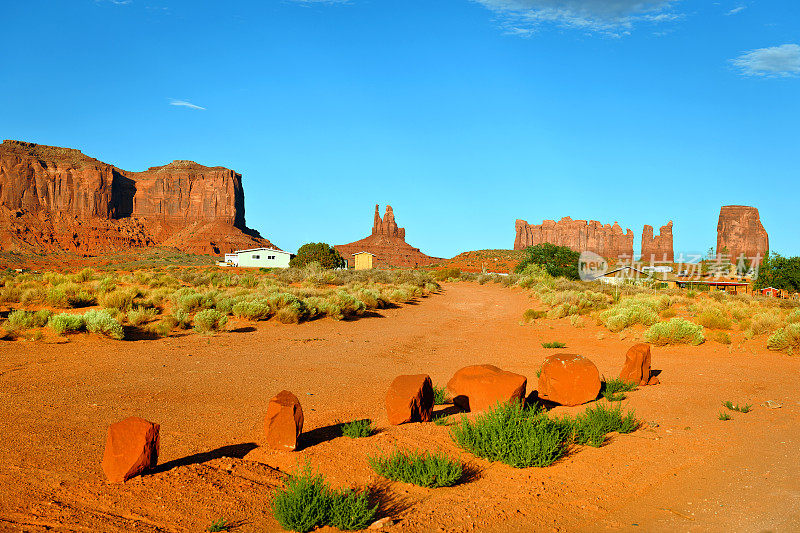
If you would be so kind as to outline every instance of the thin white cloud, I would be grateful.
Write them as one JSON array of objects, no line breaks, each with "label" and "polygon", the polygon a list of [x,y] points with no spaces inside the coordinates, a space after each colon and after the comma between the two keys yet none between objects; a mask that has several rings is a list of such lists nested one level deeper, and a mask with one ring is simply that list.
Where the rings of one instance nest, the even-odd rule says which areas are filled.
[{"label": "thin white cloud", "polygon": [[324,5],[349,4],[351,0],[290,0],[291,2],[303,5],[323,4]]},{"label": "thin white cloud", "polygon": [[800,75],[800,45],[794,44],[783,44],[783,45],[752,50],[730,61],[739,71],[740,75],[759,77],[790,77]]},{"label": "thin white cloud", "polygon": [[684,16],[671,8],[678,0],[473,0],[496,13],[501,24],[508,33],[520,35],[529,35],[536,32],[543,26],[552,25],[617,36],[629,34],[635,25],[641,23],[650,23],[654,24],[678,20]]},{"label": "thin white cloud", "polygon": [[747,8],[747,6],[739,6],[730,10],[725,14],[729,16],[737,14],[741,12]]},{"label": "thin white cloud", "polygon": [[131,4],[132,0],[95,0],[96,5],[97,4],[108,3],[116,5],[126,5]]},{"label": "thin white cloud", "polygon": [[206,110],[206,108],[199,106],[187,101],[171,99],[170,101],[170,105],[175,106],[179,106],[197,110]]}]

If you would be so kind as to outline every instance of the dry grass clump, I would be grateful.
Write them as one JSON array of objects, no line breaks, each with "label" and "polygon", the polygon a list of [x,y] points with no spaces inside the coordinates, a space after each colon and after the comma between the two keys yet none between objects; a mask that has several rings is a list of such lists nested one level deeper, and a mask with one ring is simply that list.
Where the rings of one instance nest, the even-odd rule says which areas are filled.
[{"label": "dry grass clump", "polygon": [[137,327],[153,320],[157,316],[158,312],[155,308],[147,308],[140,306],[138,306],[128,311],[127,316],[128,322],[132,325]]},{"label": "dry grass clump", "polygon": [[712,307],[714,308],[709,308],[701,312],[698,317],[699,324],[710,329],[730,330],[732,326],[732,320],[727,316],[725,314],[722,308],[718,307]]},{"label": "dry grass clump", "polygon": [[746,324],[745,335],[748,338],[774,331],[781,325],[782,319],[782,313],[777,309],[772,310],[766,310],[753,315],[752,319]]},{"label": "dry grass clump", "polygon": [[780,351],[787,350],[792,351],[796,348],[800,347],[800,324],[795,322],[788,324],[784,327],[774,332],[769,338],[767,342],[767,348],[771,350]]}]

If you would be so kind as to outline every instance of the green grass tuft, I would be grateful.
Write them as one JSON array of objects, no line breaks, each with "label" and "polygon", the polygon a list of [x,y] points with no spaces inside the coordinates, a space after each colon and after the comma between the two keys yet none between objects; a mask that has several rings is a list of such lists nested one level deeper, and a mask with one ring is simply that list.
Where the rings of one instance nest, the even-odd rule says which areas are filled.
[{"label": "green grass tuft", "polygon": [[667,322],[662,322],[652,325],[645,334],[645,341],[652,344],[659,346],[671,344],[686,344],[697,345],[702,344],[705,340],[703,333],[703,327],[682,318],[676,317]]},{"label": "green grass tuft", "polygon": [[566,344],[561,342],[555,341],[552,342],[542,343],[542,347],[548,349],[556,349],[565,348]]},{"label": "green grass tuft", "polygon": [[226,518],[221,518],[214,520],[211,524],[206,530],[211,533],[216,533],[226,531],[228,531],[232,526],[228,524]]},{"label": "green grass tuft", "polygon": [[372,420],[368,419],[364,419],[360,420],[357,420],[341,424],[342,435],[352,438],[358,438],[369,437],[375,430]]},{"label": "green grass tuft", "polygon": [[752,409],[752,404],[746,404],[741,406],[738,404],[734,404],[730,401],[724,401],[722,405],[731,411],[745,413],[749,413]]},{"label": "green grass tuft", "polygon": [[601,393],[604,398],[610,402],[621,401],[626,398],[625,392],[629,392],[634,390],[638,387],[635,383],[623,381],[621,378],[615,378],[609,381],[603,381],[601,389]]},{"label": "green grass tuft", "polygon": [[303,533],[322,526],[331,526],[343,530],[357,530],[366,528],[374,519],[378,506],[370,507],[368,492],[338,491],[331,489],[322,475],[311,472],[310,468],[307,464],[298,474],[292,476],[286,481],[285,486],[276,493],[273,504],[273,515],[284,529]]},{"label": "green grass tuft", "polygon": [[731,416],[727,413],[723,412],[720,412],[718,416],[718,419],[722,421],[726,421],[731,420]]},{"label": "green grass tuft", "polygon": [[387,456],[383,457],[368,457],[369,463],[375,472],[388,479],[414,484],[419,486],[435,488],[455,485],[461,479],[463,472],[463,467],[460,461],[449,457],[443,453],[434,453],[415,451],[407,452],[397,450]]},{"label": "green grass tuft", "polygon": [[433,386],[434,396],[434,405],[442,405],[451,403],[446,387],[442,386],[435,385]]}]

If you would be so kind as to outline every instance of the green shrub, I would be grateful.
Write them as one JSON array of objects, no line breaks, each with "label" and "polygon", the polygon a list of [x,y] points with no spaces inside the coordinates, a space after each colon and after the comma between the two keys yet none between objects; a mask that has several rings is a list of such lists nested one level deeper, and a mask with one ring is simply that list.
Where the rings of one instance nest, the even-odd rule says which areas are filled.
[{"label": "green shrub", "polygon": [[461,276],[461,270],[457,268],[443,268],[445,269],[440,269],[433,272],[433,278],[437,281],[446,281],[452,279],[459,279]]},{"label": "green shrub", "polygon": [[215,309],[206,309],[197,313],[194,318],[194,329],[200,333],[207,333],[223,330],[227,322],[227,317]]},{"label": "green shrub", "polygon": [[731,416],[727,413],[723,412],[720,412],[718,416],[718,419],[722,421],[727,421],[731,420]]},{"label": "green shrub", "polygon": [[73,308],[79,308],[91,306],[96,304],[96,298],[85,290],[79,290],[79,291],[66,294],[66,300],[69,306]]},{"label": "green shrub", "polygon": [[800,346],[800,323],[790,323],[783,328],[778,330],[771,335],[767,342],[767,348],[771,350],[780,351],[789,349],[793,349]]},{"label": "green shrub", "polygon": [[129,323],[134,326],[139,326],[148,322],[155,318],[157,314],[157,310],[153,308],[146,308],[139,306],[130,309],[127,314],[127,318]]},{"label": "green shrub", "polygon": [[290,259],[290,267],[295,268],[299,268],[314,262],[318,263],[323,269],[334,269],[346,267],[347,263],[335,249],[326,243],[308,243],[301,246],[295,256]]},{"label": "green shrub", "polygon": [[33,314],[21,309],[19,309],[9,313],[7,325],[13,329],[26,329],[34,326],[34,318]]},{"label": "green shrub", "polygon": [[537,467],[549,466],[567,452],[567,434],[564,425],[548,418],[546,414],[536,409],[523,407],[515,403],[501,403],[470,420],[465,415],[451,430],[454,441],[461,447],[475,455],[491,461],[499,461],[516,468]]},{"label": "green shrub", "polygon": [[587,408],[585,412],[576,416],[572,421],[567,418],[559,420],[571,428],[576,443],[598,447],[604,443],[606,435],[611,432],[616,432],[624,434],[633,432],[640,426],[632,410],[623,415],[620,405],[609,408],[602,404],[597,404],[593,407]]},{"label": "green shrub", "polygon": [[277,491],[273,503],[273,513],[277,521],[284,529],[299,532],[307,532],[315,528],[328,525],[343,530],[354,530],[365,529],[374,519],[378,506],[370,507],[368,491],[355,492],[332,490],[322,475],[312,473],[307,465],[299,473],[288,478],[283,488]]},{"label": "green shrub", "polygon": [[178,327],[182,329],[189,329],[192,325],[192,320],[188,312],[178,309],[172,315],[177,322]]},{"label": "green shrub", "polygon": [[52,311],[45,309],[34,312],[33,315],[33,327],[42,327],[46,326],[50,318],[53,314]]},{"label": "green shrub", "polygon": [[523,322],[528,323],[532,322],[537,319],[543,318],[547,315],[546,311],[543,311],[531,309],[527,309],[523,314]]},{"label": "green shrub", "polygon": [[105,310],[89,310],[82,316],[85,324],[86,330],[92,333],[97,333],[105,335],[118,340],[124,339],[124,327],[118,322]]},{"label": "green shrub", "polygon": [[600,319],[607,329],[613,332],[618,332],[635,324],[641,324],[646,326],[650,326],[658,322],[659,317],[658,313],[653,307],[642,302],[632,299],[626,299],[616,306],[601,313]]},{"label": "green shrub", "polygon": [[407,452],[397,450],[387,456],[381,457],[368,457],[368,461],[375,472],[388,479],[432,488],[450,486],[454,485],[462,478],[463,468],[459,460],[452,459],[442,453],[433,454],[428,452],[413,451]]},{"label": "green shrub", "polygon": [[555,341],[551,342],[542,343],[542,347],[548,349],[556,349],[565,348],[566,344],[562,342]]},{"label": "green shrub", "polygon": [[260,301],[242,301],[233,305],[232,310],[234,316],[248,320],[255,321],[265,320],[269,319],[272,314],[272,309],[268,302]]},{"label": "green shrub", "polygon": [[77,315],[65,313],[62,313],[49,318],[48,325],[55,333],[62,335],[82,330],[85,326],[83,315]]},{"label": "green shrub", "polygon": [[446,387],[433,384],[434,398],[434,404],[439,405],[450,404],[451,400],[447,391]]},{"label": "green shrub", "polygon": [[536,265],[544,268],[549,275],[555,277],[562,277],[575,280],[579,279],[578,270],[578,263],[580,254],[568,247],[555,245],[550,243],[543,243],[534,246],[530,246],[525,249],[523,259],[519,262],[515,268],[516,273],[524,273],[526,269],[529,265]]},{"label": "green shrub", "polygon": [[67,294],[63,287],[59,286],[55,286],[48,289],[46,301],[50,305],[57,308],[64,308],[69,307],[67,299]]},{"label": "green shrub", "polygon": [[369,437],[375,430],[372,420],[368,419],[364,419],[360,420],[357,420],[341,424],[342,435],[352,438],[358,438]]},{"label": "green shrub", "polygon": [[697,345],[702,344],[705,340],[702,326],[690,322],[682,318],[676,317],[667,322],[662,322],[652,325],[645,334],[645,341],[658,346],[672,344],[686,344]]},{"label": "green shrub", "polygon": [[734,404],[730,401],[724,401],[723,406],[730,410],[743,413],[748,413],[753,409],[751,404],[740,405],[738,404]]},{"label": "green shrub", "polygon": [[167,315],[154,325],[152,326],[152,330],[158,335],[162,337],[167,337],[178,324],[178,320],[172,315]]},{"label": "green shrub", "polygon": [[225,518],[218,518],[220,519],[213,520],[210,526],[205,530],[211,533],[217,533],[227,531],[231,529],[232,525],[228,523]]},{"label": "green shrub", "polygon": [[288,305],[279,309],[276,315],[277,320],[283,323],[298,323],[305,319],[308,314],[308,309],[302,300],[295,300]]},{"label": "green shrub", "polygon": [[609,381],[603,381],[601,388],[601,393],[604,398],[609,401],[620,401],[625,399],[626,397],[624,393],[632,391],[637,388],[637,384],[632,382],[627,382],[619,378],[615,378]]}]

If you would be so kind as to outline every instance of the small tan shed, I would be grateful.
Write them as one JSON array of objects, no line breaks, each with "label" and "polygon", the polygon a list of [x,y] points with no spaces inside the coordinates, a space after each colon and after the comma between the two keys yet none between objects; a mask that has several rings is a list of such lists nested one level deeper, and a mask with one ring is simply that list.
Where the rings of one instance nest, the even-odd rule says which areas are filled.
[{"label": "small tan shed", "polygon": [[354,258],[354,270],[364,270],[373,268],[373,264],[374,254],[367,252],[358,252],[353,254]]}]

